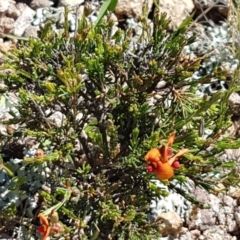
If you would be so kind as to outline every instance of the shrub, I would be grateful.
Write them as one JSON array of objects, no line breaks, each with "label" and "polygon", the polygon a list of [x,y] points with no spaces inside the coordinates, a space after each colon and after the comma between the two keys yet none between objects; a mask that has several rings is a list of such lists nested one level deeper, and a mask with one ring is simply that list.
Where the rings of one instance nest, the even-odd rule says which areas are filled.
[{"label": "shrub", "polygon": [[[15,153],[15,158],[21,158],[25,170],[14,169],[6,157],[6,147],[1,148],[5,155],[2,161],[2,166],[11,176],[10,190],[31,196],[39,193],[38,211],[44,211],[51,216],[52,210],[58,210],[63,229],[61,233],[64,237],[78,235],[82,239],[152,239],[157,236],[156,222],[150,223],[147,218],[152,197],[167,194],[164,190],[159,189],[152,180],[157,176],[146,173],[144,156],[152,148],[165,144],[168,137],[172,132],[176,133],[176,140],[172,148],[174,152],[186,147],[190,151],[181,158],[181,168],[175,171],[175,179],[183,184],[188,177],[196,184],[209,190],[213,190],[213,177],[222,178],[222,167],[233,167],[234,163],[220,163],[216,156],[229,146],[229,138],[220,136],[229,125],[231,115],[228,108],[228,97],[233,91],[234,81],[227,91],[220,92],[200,99],[196,95],[197,84],[210,82],[212,78],[223,79],[225,74],[217,66],[213,73],[197,79],[192,78],[193,72],[199,68],[202,59],[191,60],[182,55],[182,48],[194,41],[194,37],[187,39],[185,33],[191,20],[187,19],[178,29],[170,34],[166,31],[169,21],[164,14],[154,16],[153,35],[145,18],[142,19],[143,33],[135,44],[131,39],[132,34],[130,30],[123,31],[119,29],[113,33],[113,21],[103,21],[94,27],[85,20],[81,20],[75,37],[70,37],[66,27],[64,32],[60,34],[53,31],[50,23],[46,24],[38,39],[31,38],[27,41],[22,41],[17,48],[5,54],[6,61],[2,68],[1,77],[8,88],[8,92],[15,92],[18,96],[17,112],[12,113],[13,117],[5,124],[18,124],[19,128],[11,135],[4,138],[5,144],[20,139],[33,138],[40,144],[37,151],[27,150],[23,158],[23,152]],[[1,212],[16,218],[21,214],[30,217],[18,206],[9,205]],[[191,201],[203,207],[204,205],[169,181],[164,182]],[[38,181],[38,187],[27,180],[29,174],[34,174]],[[211,132],[204,136],[205,128]],[[231,172],[225,177],[234,177]],[[234,147],[239,147],[237,140]]]}]

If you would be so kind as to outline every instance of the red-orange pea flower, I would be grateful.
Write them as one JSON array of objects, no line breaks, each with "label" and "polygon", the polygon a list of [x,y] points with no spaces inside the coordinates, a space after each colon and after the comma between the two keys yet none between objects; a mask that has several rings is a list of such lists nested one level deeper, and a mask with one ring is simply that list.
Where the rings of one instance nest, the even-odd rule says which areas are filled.
[{"label": "red-orange pea flower", "polygon": [[51,231],[51,227],[50,227],[48,219],[41,213],[37,216],[39,217],[42,224],[41,226],[37,227],[37,231],[42,235],[42,239],[40,240],[46,240],[49,235]]},{"label": "red-orange pea flower", "polygon": [[173,177],[174,175],[174,168],[178,168],[180,167],[180,163],[178,161],[179,158],[184,154],[188,152],[188,149],[184,149],[180,150],[177,154],[173,156],[173,152],[170,148],[174,141],[175,137],[175,133],[171,133],[169,137],[168,141],[166,145],[159,148],[154,148],[147,152],[147,153],[144,158],[145,160],[149,162],[148,166],[147,167],[147,171],[151,173],[155,173],[160,180],[167,180]]},{"label": "red-orange pea flower", "polygon": [[53,210],[50,215],[51,225],[49,223],[48,219],[41,213],[37,216],[39,217],[42,224],[41,226],[37,227],[37,232],[38,232],[42,235],[42,239],[40,240],[46,240],[50,234],[51,233],[59,233],[61,231],[61,227],[58,221],[58,213]]}]

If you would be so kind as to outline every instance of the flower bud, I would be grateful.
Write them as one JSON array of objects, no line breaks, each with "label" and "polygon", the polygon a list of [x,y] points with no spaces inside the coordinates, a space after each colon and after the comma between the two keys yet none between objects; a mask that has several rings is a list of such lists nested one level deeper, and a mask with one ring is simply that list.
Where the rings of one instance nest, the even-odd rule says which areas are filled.
[{"label": "flower bud", "polygon": [[52,224],[58,223],[59,221],[59,217],[57,212],[53,210],[52,211],[50,216],[50,220]]},{"label": "flower bud", "polygon": [[179,161],[174,161],[172,165],[172,167],[176,169],[180,168],[180,164]]}]

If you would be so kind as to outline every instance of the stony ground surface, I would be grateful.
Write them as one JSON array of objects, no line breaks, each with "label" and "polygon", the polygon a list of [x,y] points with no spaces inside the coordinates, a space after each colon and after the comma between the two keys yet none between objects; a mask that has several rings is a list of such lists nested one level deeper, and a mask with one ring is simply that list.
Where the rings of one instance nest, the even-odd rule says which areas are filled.
[{"label": "stony ground surface", "polygon": [[[195,186],[189,181],[188,185],[182,186],[192,193],[200,200],[206,203],[209,209],[200,209],[192,205],[176,193],[170,192],[169,197],[156,199],[152,201],[152,216],[149,218],[157,218],[159,221],[159,230],[164,237],[161,239],[198,240],[235,240],[240,239],[240,186],[232,186],[227,192],[223,185],[216,186],[216,192],[219,192],[218,196],[210,194]],[[190,35],[197,32],[198,36],[197,42],[185,48],[183,54],[193,58],[197,58],[211,52],[209,59],[202,64],[202,68],[194,73],[192,77],[198,78],[206,72],[211,72],[215,64],[217,64],[231,73],[229,76],[229,82],[224,82],[213,79],[213,84],[201,85],[198,93],[200,97],[204,94],[211,94],[221,89],[226,88],[238,66],[239,62],[231,51],[231,47],[235,45],[237,41],[239,33],[234,29],[231,20],[233,5],[233,1],[223,0],[207,0],[203,1],[197,0],[157,0],[162,12],[166,12],[168,16],[172,19],[169,29],[170,31],[177,28],[185,18],[194,12],[194,23],[187,33]],[[42,26],[50,19],[56,31],[62,28],[64,16],[64,7],[66,6],[72,9],[68,16],[68,20],[70,24],[70,32],[74,33],[76,26],[76,20],[82,17],[84,12],[90,21],[95,21],[102,1],[66,0],[26,0],[22,1],[14,0],[5,0],[0,2],[0,47],[7,51],[16,46],[17,41],[9,38],[6,34],[28,37],[32,36],[36,37]],[[142,31],[138,21],[143,13],[142,9],[145,2],[149,16],[150,22],[153,9],[153,0],[119,0],[117,7],[111,17],[115,22],[117,27],[124,22],[130,27],[136,29],[135,34],[136,40]],[[230,104],[235,111],[235,114],[233,126],[229,130],[229,134],[238,135],[240,113],[239,108],[240,102],[240,98],[238,94],[231,95]],[[223,161],[236,160],[240,165],[240,151],[229,149],[222,157]],[[10,109],[16,97],[10,95],[5,104],[1,108],[0,119],[7,119],[7,113]],[[7,196],[5,192],[1,192],[0,204],[5,204],[11,196]],[[2,134],[7,131],[6,127],[1,125],[0,130]],[[10,239],[5,235],[0,235],[0,239]],[[1,181],[5,177],[0,175]],[[4,61],[1,55],[0,60]],[[161,183],[157,183],[162,187]],[[0,181],[0,184],[5,183]]]}]

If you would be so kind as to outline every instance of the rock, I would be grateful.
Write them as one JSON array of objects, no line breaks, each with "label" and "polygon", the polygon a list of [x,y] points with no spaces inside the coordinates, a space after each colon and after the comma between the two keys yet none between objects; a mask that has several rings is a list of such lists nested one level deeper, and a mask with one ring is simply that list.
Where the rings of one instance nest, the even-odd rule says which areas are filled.
[{"label": "rock", "polygon": [[79,5],[85,2],[83,1],[85,0],[59,0],[58,7],[63,6],[72,6]]},{"label": "rock", "polygon": [[239,116],[240,116],[240,95],[237,93],[235,92],[231,94],[229,98],[229,101],[230,107],[234,115]]},{"label": "rock", "polygon": [[64,114],[63,114],[59,111],[57,111],[55,112],[47,118],[51,123],[52,125],[53,123],[56,127],[60,127],[63,126],[64,120],[66,118]]},{"label": "rock", "polygon": [[144,4],[148,3],[147,4],[148,13],[149,13],[151,9],[153,4],[153,0],[129,0],[119,0],[114,12],[119,20],[122,19],[130,18],[134,18],[138,19],[142,16]]},{"label": "rock", "polygon": [[226,188],[222,183],[218,183],[218,185],[217,183],[215,187],[214,185],[214,189],[215,193],[219,193],[225,190]]},{"label": "rock", "polygon": [[80,5],[82,6],[78,7],[77,12],[77,16],[80,21],[84,16],[85,12],[85,6]]},{"label": "rock", "polygon": [[[129,29],[131,29],[133,34],[132,37],[131,42],[132,40],[133,45],[130,46],[130,48],[133,48],[134,43],[137,43],[139,39],[141,36],[147,34],[143,32],[144,27],[143,24],[136,19],[134,18],[129,18],[126,20],[127,26],[128,24]],[[147,20],[147,21],[149,25],[149,30],[148,30],[152,35],[153,30],[153,26],[151,20]]]},{"label": "rock", "polygon": [[204,189],[197,186],[194,190],[193,188],[193,195],[200,201],[205,203],[206,205],[210,203],[210,200],[209,195],[205,189],[204,191]]},{"label": "rock", "polygon": [[225,212],[221,209],[219,213],[217,214],[217,218],[220,225],[225,225],[226,223],[226,217]]},{"label": "rock", "polygon": [[233,212],[233,206],[223,206],[222,208],[225,214],[232,214]]},{"label": "rock", "polygon": [[21,14],[15,22],[14,25],[14,35],[18,36],[22,36],[25,30],[28,26],[31,26],[31,23],[35,14],[35,11],[31,9],[31,8],[26,5],[25,6],[25,10],[24,8],[21,12]]},{"label": "rock", "polygon": [[3,0],[5,1],[0,1],[0,14],[4,14],[8,9],[12,1],[13,0]]},{"label": "rock", "polygon": [[[53,29],[57,30],[62,29],[63,29],[64,25],[65,17],[64,10],[65,12],[64,7],[59,7],[57,8],[51,7],[47,8],[40,8],[36,10],[36,13],[33,20],[31,24],[34,26],[39,26],[47,22],[47,21],[51,21]],[[67,20],[68,18],[69,28],[70,32],[71,32],[75,31],[76,23],[76,14],[75,16],[76,11],[69,11],[68,13]]]},{"label": "rock", "polygon": [[30,4],[30,7],[35,10],[39,8],[50,7],[52,4],[53,6],[53,2],[52,2],[48,0],[32,0]]},{"label": "rock", "polygon": [[157,221],[159,221],[159,231],[163,237],[166,236],[172,235],[173,236],[178,236],[181,230],[183,223],[183,222],[180,217],[176,212],[166,212],[168,213],[163,213],[158,217]]},{"label": "rock", "polygon": [[240,188],[238,187],[236,187],[230,186],[227,194],[231,197],[237,199],[235,198],[240,198]]},{"label": "rock", "polygon": [[167,82],[163,80],[162,80],[158,82],[156,86],[157,90],[158,89],[164,88],[167,84]]},{"label": "rock", "polygon": [[110,13],[107,17],[107,18],[109,21],[113,21],[114,23],[118,23],[118,20],[115,14],[114,13]]},{"label": "rock", "polygon": [[221,200],[219,198],[212,194],[209,194],[209,195],[211,210],[215,212],[215,213],[219,213]]},{"label": "rock", "polygon": [[[0,41],[0,49],[3,51],[7,52],[14,47],[15,47],[15,43],[14,45],[11,41]],[[0,63],[4,62],[4,57],[2,53],[0,51]],[[0,88],[0,93],[4,92],[5,90],[6,89],[2,88],[2,83],[1,81]],[[1,117],[1,113],[2,113],[1,111],[0,115]]]},{"label": "rock", "polygon": [[201,209],[197,207],[193,207],[193,209],[189,219],[188,225],[190,230],[199,229],[202,231],[208,229],[208,228],[213,226],[216,222],[216,214],[210,209]]},{"label": "rock", "polygon": [[10,1],[10,3],[8,8],[5,12],[5,14],[6,16],[11,18],[16,19],[20,16],[20,11],[17,9],[15,1],[11,0]]},{"label": "rock", "polygon": [[205,240],[225,240],[223,235],[222,237],[220,234],[216,233],[210,233],[206,236],[204,236],[206,237],[202,239]]},{"label": "rock", "polygon": [[[222,153],[220,157],[219,155],[219,160],[224,161],[222,162],[236,161],[237,165],[235,168],[238,169],[240,168],[240,148],[236,148],[238,149],[226,149],[223,154]],[[238,128],[236,133],[240,130]],[[237,173],[236,171],[235,175]]]},{"label": "rock", "polygon": [[229,5],[227,6],[218,7],[218,12],[222,15],[227,18],[229,17],[230,10],[230,6]]},{"label": "rock", "polygon": [[192,0],[171,0],[173,1],[165,0],[159,0],[160,11],[161,13],[166,12],[167,15],[170,19],[171,17],[170,29],[173,30],[180,26],[181,23],[193,12],[194,8],[194,4]]},{"label": "rock", "polygon": [[197,229],[190,231],[191,237],[191,239],[196,240],[198,239],[201,234],[201,232]]},{"label": "rock", "polygon": [[[195,238],[192,238],[192,236],[190,232],[189,231],[187,232],[183,235],[179,236],[181,237],[177,239],[181,240],[191,240],[189,239],[193,240]],[[174,240],[176,239],[175,237]]]},{"label": "rock", "polygon": [[215,213],[209,210],[205,209],[201,209],[197,208],[193,213],[190,217],[190,220],[188,225],[190,230],[199,229],[202,231],[203,231],[213,226],[216,222],[216,220]]},{"label": "rock", "polygon": [[225,236],[226,234],[226,232],[224,230],[217,226],[213,226],[215,227],[210,228],[207,230],[203,232],[203,235],[205,237],[201,239],[205,240],[226,240]]},{"label": "rock", "polygon": [[236,203],[233,198],[227,195],[223,196],[223,197],[222,201],[225,206],[235,206],[236,204]]},{"label": "rock", "polygon": [[239,228],[240,226],[240,213],[239,212],[235,212],[234,214],[234,218],[235,220],[238,225]]},{"label": "rock", "polygon": [[200,217],[202,224],[200,225],[205,225],[209,226],[214,225],[216,221],[215,216],[215,212],[214,214],[211,210],[207,209],[201,209],[200,212]]},{"label": "rock", "polygon": [[20,2],[16,4],[16,7],[20,12],[21,13],[24,11],[27,5],[24,3],[22,2]]},{"label": "rock", "polygon": [[13,18],[9,18],[9,17],[4,16],[0,18],[0,35],[1,37],[1,33],[7,33],[5,34],[11,33],[13,32],[14,26],[14,20]]},{"label": "rock", "polygon": [[37,26],[28,26],[25,30],[23,34],[23,36],[28,37],[33,37],[37,38],[38,36],[39,27]]},{"label": "rock", "polygon": [[[7,136],[11,130],[10,131],[10,126],[9,126],[5,123],[4,122],[8,121],[14,117],[8,112],[12,111],[10,109],[9,103],[9,99],[7,95],[3,94],[1,94],[0,103],[1,101],[0,108],[0,134],[3,136]],[[13,131],[17,128],[17,125],[13,126],[13,124],[11,127]],[[1,49],[1,44],[0,47]]]},{"label": "rock", "polygon": [[[4,83],[3,81],[0,81],[0,93],[4,93],[7,92],[8,88]],[[4,51],[8,51],[10,49],[5,50],[4,47],[6,46],[4,46],[5,44],[3,43],[9,43],[9,41],[5,42],[3,42],[3,39],[0,39],[0,49],[3,50],[4,48]],[[0,99],[3,98],[5,103],[5,96],[2,95]],[[0,109],[2,108],[2,104],[0,104]],[[3,44],[3,48],[2,46]]]},{"label": "rock", "polygon": [[237,222],[234,220],[234,215],[232,214],[227,214],[226,217],[226,222],[227,232],[228,232],[230,233],[235,231],[239,229],[238,226]]}]

